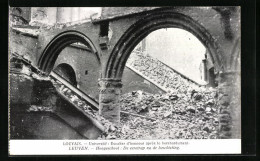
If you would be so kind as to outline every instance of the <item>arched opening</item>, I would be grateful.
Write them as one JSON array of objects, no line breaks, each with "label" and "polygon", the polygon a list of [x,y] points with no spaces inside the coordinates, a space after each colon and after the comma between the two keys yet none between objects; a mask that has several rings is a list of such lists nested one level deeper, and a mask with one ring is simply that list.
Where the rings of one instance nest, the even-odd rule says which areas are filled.
[{"label": "arched opening", "polygon": [[91,52],[95,54],[99,62],[99,56],[95,47],[89,38],[84,35],[84,34],[77,31],[66,31],[62,33],[61,33],[53,38],[50,42],[46,47],[41,55],[39,60],[38,63],[38,67],[43,71],[48,74],[50,73],[54,66],[56,60],[61,51],[67,46],[74,43],[79,42],[87,46],[91,51]]},{"label": "arched opening", "polygon": [[208,52],[204,45],[192,34],[182,29],[174,28],[167,28],[165,29],[159,29],[151,33],[140,42],[135,48],[128,59],[123,73],[122,82],[124,85],[122,89],[122,94],[127,93],[132,91],[141,90],[151,93],[159,93],[173,89],[178,85],[174,83],[176,79],[180,80],[177,75],[199,86],[206,86],[215,87],[216,76],[213,65]]},{"label": "arched opening", "polygon": [[[106,69],[102,74],[103,80],[101,87],[105,89],[100,94],[100,113],[109,119],[115,122],[121,121],[121,123],[134,129],[136,124],[140,124],[145,125],[137,127],[144,133],[136,135],[133,131],[132,138],[147,138],[148,134],[152,139],[165,138],[216,138],[218,130],[218,122],[213,121],[218,118],[217,90],[212,88],[205,88],[200,85],[194,83],[190,83],[191,79],[180,77],[178,72],[172,72],[165,67],[170,64],[163,65],[163,63],[150,58],[151,56],[145,53],[145,47],[149,47],[141,41],[152,33],[165,28],[170,29],[175,28],[187,31],[197,39],[204,48],[201,52],[201,56],[200,61],[206,58],[210,60],[212,65],[208,70],[208,76],[215,75],[219,72],[223,71],[222,54],[218,46],[208,31],[201,25],[191,18],[179,13],[167,12],[163,12],[159,11],[141,19],[131,26],[122,36],[114,47],[106,65]],[[140,56],[136,60],[140,62],[139,67],[143,68],[144,73],[139,72],[139,75],[144,75],[148,81],[148,75],[152,74],[156,69],[156,75],[160,75],[164,78],[158,82],[159,78],[155,78],[158,87],[164,90],[164,93],[151,93],[140,91],[133,91],[125,94],[121,92],[120,98],[118,98],[121,89],[128,85],[123,80],[124,71],[128,61],[132,58],[129,56],[133,54],[133,50],[138,50]],[[144,119],[136,119],[132,116],[120,115],[120,110],[139,114],[143,116],[157,120],[166,120],[166,126],[159,121],[149,126],[151,128],[146,128],[145,124],[150,122]],[[152,70],[146,71],[146,64],[149,60],[151,64],[159,64],[160,67],[156,67]],[[164,51],[157,50],[157,57],[158,61],[162,57]],[[165,80],[172,84],[172,90],[167,91],[169,86],[165,86]],[[195,58],[185,60],[186,66]],[[186,129],[181,124],[182,120],[185,120]],[[212,121],[209,122],[208,115],[212,116]],[[140,86],[140,83],[135,83],[134,87]],[[158,42],[159,37],[155,37],[155,42]],[[199,120],[204,115],[206,119]],[[194,135],[191,133],[198,133],[202,135]],[[165,130],[164,134],[160,133]],[[208,127],[204,126],[206,123]],[[197,71],[199,70],[197,65]],[[200,123],[196,122],[200,120]],[[192,128],[189,128],[190,124]],[[182,132],[187,130],[188,132]],[[168,54],[165,59],[169,56]]]},{"label": "arched opening", "polygon": [[77,85],[76,74],[72,67],[70,65],[63,63],[64,64],[59,64],[54,70],[54,72],[61,76],[62,77],[74,86],[76,87]]},{"label": "arched opening", "polygon": [[75,72],[77,83],[77,88],[89,96],[97,100],[98,100],[98,95],[99,93],[98,86],[97,82],[100,76],[100,67],[101,69],[100,63],[95,54],[91,52],[91,51],[88,47],[81,43],[76,43],[69,45],[62,50],[56,60],[53,69],[57,68],[60,64],[67,64],[73,68]]},{"label": "arched opening", "polygon": [[51,73],[51,71],[59,65],[64,63],[70,65],[75,71],[75,80],[72,76],[71,78],[68,73],[72,73],[71,70],[63,66],[64,69],[58,68],[63,75],[68,77],[64,78],[71,81],[73,86],[75,86],[87,95],[94,99],[98,99],[98,87],[97,82],[100,75],[99,70],[100,72],[100,59],[97,51],[94,45],[90,39],[82,33],[75,31],[70,31],[70,30],[61,33],[54,37],[48,44],[45,48],[38,61],[38,68],[47,74],[47,75]]},{"label": "arched opening", "polygon": [[222,71],[223,69],[222,58],[222,54],[213,38],[207,30],[201,25],[195,21],[193,19],[182,14],[171,12],[157,12],[142,19],[137,22],[133,25],[125,32],[116,45],[113,50],[108,62],[105,70],[102,74],[102,77],[106,78],[110,78],[121,79],[126,62],[131,53],[137,44],[153,31],[163,28],[180,28],[190,32],[200,40],[202,44],[204,44],[208,51],[211,59],[217,71]]}]

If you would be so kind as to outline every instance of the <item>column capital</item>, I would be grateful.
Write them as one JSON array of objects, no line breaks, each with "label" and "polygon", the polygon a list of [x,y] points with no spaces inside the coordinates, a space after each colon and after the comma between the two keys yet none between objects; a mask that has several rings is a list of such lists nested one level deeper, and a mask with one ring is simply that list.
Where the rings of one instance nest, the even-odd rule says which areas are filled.
[{"label": "column capital", "polygon": [[121,79],[113,78],[102,78],[98,80],[98,84],[100,89],[113,88],[122,88],[122,83]]},{"label": "column capital", "polygon": [[219,82],[221,83],[225,82],[234,83],[233,79],[234,80],[237,79],[242,74],[240,73],[242,72],[233,70],[229,70],[224,72],[219,73],[219,79],[220,77]]}]

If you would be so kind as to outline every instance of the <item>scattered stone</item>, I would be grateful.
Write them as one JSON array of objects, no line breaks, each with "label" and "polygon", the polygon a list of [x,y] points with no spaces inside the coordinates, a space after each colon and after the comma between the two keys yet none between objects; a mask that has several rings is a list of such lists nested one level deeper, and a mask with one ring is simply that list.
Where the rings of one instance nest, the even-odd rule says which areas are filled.
[{"label": "scattered stone", "polygon": [[173,112],[169,111],[164,114],[164,118],[165,118],[169,117],[172,113]]},{"label": "scattered stone", "polygon": [[211,112],[212,109],[210,107],[206,107],[205,111],[207,112]]},{"label": "scattered stone", "polygon": [[212,112],[206,112],[206,115],[212,115]]},{"label": "scattered stone", "polygon": [[113,132],[114,131],[116,130],[115,126],[111,125],[110,126],[109,130]]},{"label": "scattered stone", "polygon": [[68,89],[69,88],[64,88],[64,84],[62,89],[61,87],[63,93],[65,93]]},{"label": "scattered stone", "polygon": [[219,122],[218,118],[214,118],[214,122],[212,122],[216,125],[217,124],[218,126]]},{"label": "scattered stone", "polygon": [[194,94],[194,99],[197,101],[202,99],[202,95],[201,95],[197,93]]},{"label": "scattered stone", "polygon": [[204,115],[203,121],[208,121],[209,119],[209,117],[205,116]]},{"label": "scattered stone", "polygon": [[187,111],[193,113],[195,113],[195,108],[192,106],[188,106],[186,110]]},{"label": "scattered stone", "polygon": [[160,107],[161,104],[159,103],[161,102],[155,101],[152,105],[152,107]]},{"label": "scattered stone", "polygon": [[172,95],[168,98],[171,100],[177,100],[178,98],[178,96],[176,95]]},{"label": "scattered stone", "polygon": [[148,112],[148,106],[143,106],[145,105],[141,106],[142,112]]},{"label": "scattered stone", "polygon": [[74,102],[79,100],[79,99],[76,95],[72,95],[71,97],[71,101]]},{"label": "scattered stone", "polygon": [[[127,112],[144,116],[142,117],[121,114],[121,119],[119,124],[115,126],[98,114],[98,111],[94,111],[88,106],[77,97],[71,96],[74,93],[65,87],[61,87],[61,90],[79,106],[83,108],[86,112],[102,123],[105,128],[104,132],[98,139],[180,139],[203,139],[210,138],[217,139],[218,137],[217,133],[219,126],[218,116],[217,112],[219,109],[216,98],[214,97],[217,93],[215,89],[207,89],[203,87],[197,87],[189,81],[185,80],[179,75],[168,70],[163,70],[160,76],[155,72],[153,74],[154,80],[160,80],[161,85],[169,87],[169,93],[153,95],[142,91],[135,91],[122,95],[120,99],[121,105],[121,109]],[[165,74],[171,77],[167,83],[160,78],[165,78]],[[140,68],[136,63],[135,68]],[[148,119],[153,117],[153,121]],[[148,71],[148,77],[151,75]],[[140,58],[140,62],[144,59]]]},{"label": "scattered stone", "polygon": [[215,100],[211,99],[205,103],[207,104],[205,105],[213,106],[214,105],[214,101]]},{"label": "scattered stone", "polygon": [[208,126],[204,126],[203,129],[204,131],[209,132],[210,132],[210,128]]},{"label": "scattered stone", "polygon": [[204,108],[200,106],[200,107],[197,108],[198,111],[205,111],[205,109]]},{"label": "scattered stone", "polygon": [[152,107],[151,111],[152,110],[153,111],[157,111],[159,109],[156,107]]},{"label": "scattered stone", "polygon": [[108,139],[115,139],[118,138],[114,135],[109,135],[105,138]]},{"label": "scattered stone", "polygon": [[198,92],[196,90],[192,90],[191,92],[191,96],[192,98],[194,94]]}]

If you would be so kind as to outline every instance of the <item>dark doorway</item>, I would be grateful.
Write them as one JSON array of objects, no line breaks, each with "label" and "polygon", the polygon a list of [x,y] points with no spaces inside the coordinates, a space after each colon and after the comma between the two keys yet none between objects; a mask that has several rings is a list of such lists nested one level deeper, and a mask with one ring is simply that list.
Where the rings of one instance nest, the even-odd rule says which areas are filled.
[{"label": "dark doorway", "polygon": [[59,64],[54,70],[54,72],[58,74],[66,80],[71,83],[71,85],[75,86],[76,87],[77,85],[76,76],[75,72],[71,66],[67,64],[63,63],[64,64]]}]

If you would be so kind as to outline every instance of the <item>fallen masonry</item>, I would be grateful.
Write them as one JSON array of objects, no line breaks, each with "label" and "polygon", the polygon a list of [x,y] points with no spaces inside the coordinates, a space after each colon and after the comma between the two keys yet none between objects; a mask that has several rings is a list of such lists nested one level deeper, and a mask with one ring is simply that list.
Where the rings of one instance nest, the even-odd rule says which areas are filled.
[{"label": "fallen masonry", "polygon": [[[241,72],[241,58],[240,7],[183,7],[137,8],[133,7],[125,8],[102,8],[100,19],[96,19],[96,15],[83,21],[65,23],[60,21],[63,17],[67,20],[70,16],[51,16],[53,12],[58,13],[58,8],[30,8],[10,7],[10,36],[9,40],[10,54],[16,53],[29,61],[21,62],[10,57],[10,101],[11,110],[10,120],[11,138],[27,139],[22,136],[23,132],[17,133],[20,129],[38,129],[40,124],[46,124],[42,120],[43,113],[45,113],[43,118],[50,122],[54,119],[52,114],[56,107],[57,98],[62,98],[75,112],[73,117],[69,110],[65,113],[70,125],[60,122],[55,125],[50,123],[49,131],[44,127],[36,134],[28,137],[37,139],[41,137],[81,138],[77,133],[85,134],[88,128],[83,120],[89,117],[103,132],[98,139],[165,138],[241,138],[241,82],[240,78]],[[179,73],[175,73],[160,62],[145,55],[137,55],[137,59],[130,61],[131,51],[136,43],[142,41],[142,45],[137,51],[147,52],[148,43],[141,40],[146,36],[156,30],[173,27],[183,29],[197,37],[206,48],[206,56],[202,63],[206,70],[200,72],[213,79],[206,79],[210,85],[218,86],[218,89],[204,89]],[[49,74],[63,58],[74,68],[75,75],[81,79],[74,85],[89,93],[87,86],[91,86],[97,93],[91,95],[99,100],[100,111],[93,109],[90,104],[76,92],[65,86],[61,85],[57,81],[57,91],[53,88],[50,80],[46,79],[34,71],[23,67],[23,62],[32,69],[32,65],[37,66],[43,74]],[[125,64],[129,60],[128,66],[139,76],[144,76],[145,81],[141,80],[143,86],[150,87],[155,85],[164,90],[165,94],[153,95],[142,91],[138,92],[139,83],[135,83],[125,91],[136,90],[121,96],[120,105],[119,98],[122,88],[126,87],[123,77]],[[73,43],[86,44],[94,57],[84,59],[79,52],[68,52],[70,56],[65,56],[61,50],[74,47],[67,44]],[[89,61],[96,65],[90,65],[94,70],[84,66]],[[34,121],[24,119],[25,115],[29,117],[35,117]],[[50,19],[54,25],[50,26],[45,24]],[[122,121],[117,126],[106,120],[108,119],[115,123]],[[87,81],[83,75],[92,79],[93,81]],[[34,79],[47,83],[47,87],[38,81]],[[93,59],[101,62],[95,64]],[[56,130],[55,126],[64,128]],[[156,87],[154,92],[161,91]],[[98,94],[98,85],[101,87]],[[79,115],[85,115],[80,119]],[[74,120],[80,120],[80,124]],[[77,125],[77,131],[73,125]],[[208,65],[206,59],[210,60]],[[60,131],[71,131],[69,133]],[[159,54],[163,54],[162,50]]]},{"label": "fallen masonry", "polygon": [[[136,117],[132,115],[126,115],[123,113],[121,113],[121,121],[120,126],[116,126],[116,129],[107,131],[109,132],[102,135],[99,139],[218,139],[218,108],[217,104],[211,105],[206,104],[208,99],[214,99],[215,101],[216,90],[201,89],[200,94],[202,98],[200,101],[196,101],[194,98],[188,97],[190,101],[184,101],[183,98],[188,96],[181,95],[178,100],[170,100],[169,98],[173,93],[169,93],[161,95],[153,95],[139,91],[133,97],[132,93],[123,95],[121,98],[121,106],[123,110],[128,111],[132,113],[136,113],[148,117],[154,118],[157,120],[151,120],[140,117]],[[210,108],[211,110],[207,112],[198,110],[201,108]],[[152,106],[156,101],[161,105],[154,107]],[[194,111],[190,111],[190,106],[194,107]],[[146,110],[144,111],[142,106],[146,106]],[[191,90],[187,95],[192,94]],[[150,102],[146,104],[145,102]]]},{"label": "fallen masonry", "polygon": [[[71,90],[56,82],[55,85],[59,91],[69,98],[70,98],[73,103],[84,110],[90,116],[101,122],[105,129],[101,136],[97,139],[209,139],[218,139],[218,107],[216,103],[217,89],[198,87],[196,89],[189,88],[184,94],[177,90],[174,92],[158,95],[154,95],[140,91],[135,91],[121,96],[121,107],[124,112],[121,113],[121,122],[118,126],[113,124],[99,115],[97,111],[92,109],[85,101],[75,95]],[[200,95],[200,99],[196,98]]]},{"label": "fallen masonry", "polygon": [[[155,58],[154,58],[147,53],[138,52],[134,51],[135,52],[132,52],[127,62],[126,66],[138,73],[148,80],[152,82],[160,88],[167,92],[176,90],[176,88],[183,91],[184,92],[187,87],[195,87],[199,85],[198,83],[183,75],[165,64]],[[205,85],[204,82],[199,82],[203,85]],[[173,95],[172,99],[175,99]]]},{"label": "fallen masonry", "polygon": [[[217,98],[218,94],[217,89],[196,86],[188,81],[181,79],[186,79],[174,74],[174,76],[179,78],[175,81],[179,81],[182,83],[182,87],[177,86],[172,88],[169,92],[162,94],[155,94],[155,95],[141,91],[135,91],[122,95],[120,99],[121,113],[121,117],[120,124],[115,125],[98,114],[98,110],[91,107],[91,104],[78,95],[72,90],[66,86],[61,82],[50,77],[48,78],[52,83],[58,92],[77,108],[81,109],[95,124],[97,126],[103,127],[102,133],[97,139],[217,139],[218,137],[219,118],[218,114],[219,108]],[[30,110],[37,110],[42,111],[52,109],[48,107],[31,106]],[[37,79],[42,77],[36,73],[33,73]]]}]

